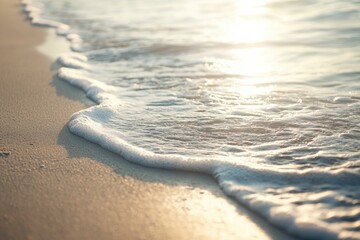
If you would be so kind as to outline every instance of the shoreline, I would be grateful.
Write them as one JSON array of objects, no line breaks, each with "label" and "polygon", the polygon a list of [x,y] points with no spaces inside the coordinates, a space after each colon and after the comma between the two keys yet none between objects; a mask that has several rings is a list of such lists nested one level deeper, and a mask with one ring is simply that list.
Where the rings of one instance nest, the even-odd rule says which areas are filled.
[{"label": "shoreline", "polygon": [[186,239],[291,239],[291,238],[225,196],[212,178],[201,174],[169,171],[142,167],[128,162],[117,155],[70,133],[66,125],[72,114],[91,105],[91,101],[87,99],[83,92],[56,78],[52,69],[53,60],[40,54],[36,48],[49,44],[47,49],[60,46],[58,41],[65,41],[60,37],[50,37],[52,29],[33,27],[20,12],[20,3],[5,0],[1,4],[0,15],[2,19],[0,27],[5,37],[0,40],[0,48],[3,54],[0,58],[0,100],[2,113],[0,119],[0,150],[11,154],[7,156],[0,156],[0,236],[4,239]]}]

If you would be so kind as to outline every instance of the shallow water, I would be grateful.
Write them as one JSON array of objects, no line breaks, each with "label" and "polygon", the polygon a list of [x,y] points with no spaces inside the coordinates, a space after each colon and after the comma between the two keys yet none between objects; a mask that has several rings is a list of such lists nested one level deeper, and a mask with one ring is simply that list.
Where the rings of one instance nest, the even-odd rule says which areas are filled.
[{"label": "shallow water", "polygon": [[285,230],[295,235],[311,239],[360,239],[360,72],[360,2],[332,0],[306,1],[261,0],[253,1],[228,0],[166,1],[162,0],[142,1],[117,1],[113,0],[93,1],[64,1],[37,0],[24,4],[34,24],[54,27],[71,42],[74,53],[66,53],[58,59],[65,66],[58,71],[58,77],[84,90],[98,105],[75,114],[69,124],[72,132],[115,152],[130,160],[147,166],[205,172],[214,175],[225,192]]}]

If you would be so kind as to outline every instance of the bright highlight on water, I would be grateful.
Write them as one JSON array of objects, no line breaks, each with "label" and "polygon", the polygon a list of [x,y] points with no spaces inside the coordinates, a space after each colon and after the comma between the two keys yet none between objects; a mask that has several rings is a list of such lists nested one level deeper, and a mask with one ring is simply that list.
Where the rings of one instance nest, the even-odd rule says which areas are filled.
[{"label": "bright highlight on water", "polygon": [[66,1],[35,0],[23,2],[24,8],[35,25],[54,27],[71,42],[73,51],[60,56],[58,61],[64,66],[58,70],[58,77],[83,90],[97,105],[74,114],[69,124],[70,131],[118,154],[130,161],[151,167],[203,172],[214,176],[224,191],[274,224],[294,235],[311,239],[360,239],[360,1],[323,0],[313,1],[259,0],[254,1],[228,0],[166,1],[162,0],[142,1],[138,0]]}]

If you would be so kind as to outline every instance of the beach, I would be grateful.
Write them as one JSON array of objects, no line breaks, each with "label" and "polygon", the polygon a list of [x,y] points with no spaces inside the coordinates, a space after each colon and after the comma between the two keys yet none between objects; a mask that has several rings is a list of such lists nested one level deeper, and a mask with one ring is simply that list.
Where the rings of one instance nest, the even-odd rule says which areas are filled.
[{"label": "beach", "polygon": [[55,56],[64,48],[64,40],[59,37],[56,43],[52,30],[31,26],[22,12],[18,1],[3,0],[0,6],[0,27],[2,34],[0,41],[1,54],[0,59],[0,101],[1,105],[0,128],[0,236],[2,240],[13,239],[291,239],[290,237],[270,225],[265,221],[239,205],[225,195],[211,177],[199,174],[169,171],[146,168],[127,162],[120,157],[105,150],[70,133],[66,125],[72,114],[93,104],[81,91],[54,77],[55,60],[38,52],[37,48],[44,49]]}]

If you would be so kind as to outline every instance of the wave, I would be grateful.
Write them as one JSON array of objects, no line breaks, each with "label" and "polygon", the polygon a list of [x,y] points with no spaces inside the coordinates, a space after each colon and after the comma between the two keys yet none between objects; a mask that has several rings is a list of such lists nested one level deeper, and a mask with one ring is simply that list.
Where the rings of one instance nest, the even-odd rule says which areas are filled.
[{"label": "wave", "polygon": [[[357,190],[360,186],[360,160],[323,168],[314,168],[302,170],[290,170],[285,167],[281,168],[245,160],[240,162],[218,158],[193,157],[171,154],[158,154],[136,146],[124,140],[123,132],[108,127],[103,123],[114,114],[114,109],[127,107],[127,103],[115,97],[118,89],[91,77],[88,74],[92,67],[88,62],[88,58],[103,58],[107,60],[120,54],[110,49],[81,54],[77,52],[66,53],[60,56],[57,61],[63,66],[56,71],[58,78],[83,90],[86,96],[98,104],[78,112],[71,117],[68,126],[71,132],[81,137],[121,156],[128,161],[148,167],[175,170],[198,172],[213,176],[226,194],[233,197],[240,203],[267,219],[273,224],[296,236],[312,239],[360,239],[359,229],[360,223],[360,194]],[[41,18],[41,9],[33,7],[30,0],[24,0],[22,3],[24,11],[34,25],[56,28],[58,34],[67,38],[71,44],[73,52],[81,50],[82,38],[78,35],[70,31],[70,26],[56,21],[48,20]],[[341,194],[342,188],[346,188],[346,194]]]}]

